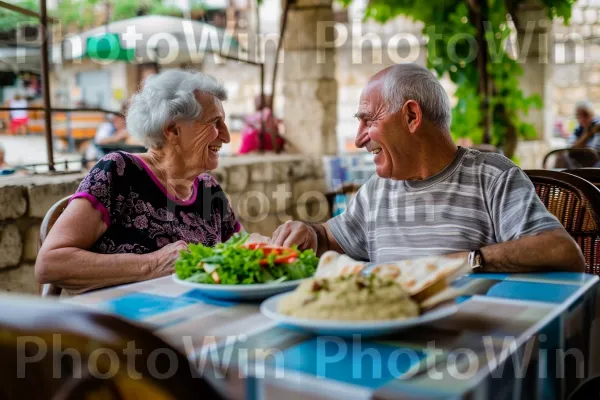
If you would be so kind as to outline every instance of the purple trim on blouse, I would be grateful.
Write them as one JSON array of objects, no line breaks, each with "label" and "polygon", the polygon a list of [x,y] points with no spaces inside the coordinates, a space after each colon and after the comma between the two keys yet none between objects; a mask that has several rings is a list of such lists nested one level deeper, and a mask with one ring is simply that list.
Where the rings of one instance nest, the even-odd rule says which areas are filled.
[{"label": "purple trim on blouse", "polygon": [[239,221],[236,220],[236,222],[234,226],[233,233],[239,233],[241,231],[242,227]]},{"label": "purple trim on blouse", "polygon": [[197,197],[198,189],[198,180],[197,178],[194,180],[192,196],[187,200],[179,199],[169,193],[168,192],[163,184],[159,180],[154,173],[145,162],[142,158],[134,154],[127,153],[136,159],[141,165],[148,175],[153,181],[158,188],[172,201],[180,205],[186,206],[194,203]]},{"label": "purple trim on blouse", "polygon": [[110,227],[111,223],[110,217],[108,211],[105,207],[97,198],[92,195],[88,193],[82,192],[77,192],[69,199],[68,203],[75,199],[80,198],[87,199],[91,204],[94,208],[101,212],[103,220],[107,227]]}]

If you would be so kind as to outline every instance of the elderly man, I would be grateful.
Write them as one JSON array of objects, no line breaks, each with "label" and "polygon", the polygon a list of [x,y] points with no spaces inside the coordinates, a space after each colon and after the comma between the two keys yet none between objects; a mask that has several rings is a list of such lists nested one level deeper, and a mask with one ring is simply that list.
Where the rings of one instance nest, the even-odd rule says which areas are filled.
[{"label": "elderly man", "polygon": [[596,150],[600,150],[600,120],[594,117],[594,112],[591,103],[588,101],[578,101],[575,106],[575,112],[578,126],[569,140],[570,147],[575,148],[590,148]]},{"label": "elderly man", "polygon": [[357,114],[359,125],[356,140],[357,147],[366,149],[375,155],[376,173],[359,191],[344,213],[321,225],[294,221],[281,226],[273,233],[272,242],[279,245],[297,245],[301,248],[313,248],[320,254],[329,249],[344,253],[355,259],[377,263],[435,255],[458,253],[469,258],[473,270],[492,272],[520,272],[558,270],[583,272],[584,260],[578,247],[556,218],[549,213],[536,195],[533,185],[522,171],[508,159],[498,154],[480,152],[456,146],[450,135],[451,108],[448,96],[433,74],[425,68],[410,63],[388,68],[373,76],[362,93]]}]

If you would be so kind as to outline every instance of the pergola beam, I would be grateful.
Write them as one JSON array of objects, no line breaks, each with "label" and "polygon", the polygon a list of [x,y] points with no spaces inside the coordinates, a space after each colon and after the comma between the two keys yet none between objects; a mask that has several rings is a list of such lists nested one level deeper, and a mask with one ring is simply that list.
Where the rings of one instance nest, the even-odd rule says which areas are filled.
[{"label": "pergola beam", "polygon": [[[41,15],[31,10],[5,2],[0,0],[0,8],[4,8],[15,12],[24,15],[32,17],[39,19],[41,19]],[[53,17],[47,17],[48,21],[54,23],[58,22],[58,19],[57,19]]]},{"label": "pergola beam", "polygon": [[49,79],[48,34],[48,24],[59,21],[54,18],[47,16],[46,0],[40,0],[40,14],[35,12],[0,0],[0,8],[8,9],[20,14],[37,18],[40,22],[40,28],[42,36],[41,56],[42,78],[42,88],[44,103],[44,116],[48,165],[50,171],[55,171],[53,152],[52,127],[51,105],[50,101],[49,84]]}]

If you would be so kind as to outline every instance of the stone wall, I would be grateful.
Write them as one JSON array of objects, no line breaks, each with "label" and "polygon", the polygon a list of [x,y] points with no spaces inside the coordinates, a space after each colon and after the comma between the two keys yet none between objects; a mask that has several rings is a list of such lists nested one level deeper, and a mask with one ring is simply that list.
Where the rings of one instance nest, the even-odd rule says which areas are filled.
[{"label": "stone wall", "polygon": [[[301,156],[279,155],[237,157],[222,160],[220,167],[212,173],[224,189],[243,227],[248,231],[270,236],[281,223],[291,219],[318,221],[326,220],[330,213],[324,194],[326,190],[321,160]],[[84,174],[74,174],[52,177],[44,176],[0,178],[0,290],[30,293],[38,293],[38,286],[34,276],[34,267],[38,248],[39,226],[48,209],[57,201],[75,192]]]},{"label": "stone wall", "polygon": [[579,0],[573,7],[570,23],[567,27],[558,19],[554,24],[554,56],[552,60],[554,71],[552,78],[553,86],[552,103],[547,105],[551,108],[553,114],[556,133],[561,131],[569,135],[577,125],[574,116],[574,106],[577,101],[587,99],[591,101],[594,106],[597,116],[600,112],[600,46],[597,41],[600,36],[600,1],[594,0]]},{"label": "stone wall", "polygon": [[270,236],[279,225],[288,220],[295,219],[311,220],[317,222],[326,220],[329,214],[328,205],[324,195],[326,188],[321,160],[295,155],[266,155],[261,157],[250,156],[233,158],[223,161],[217,170],[211,172],[221,184],[227,194],[239,220],[246,230]]},{"label": "stone wall", "polygon": [[38,286],[34,276],[33,268],[37,254],[39,231],[40,224],[47,210],[57,201],[73,193],[84,175],[77,174],[52,177],[39,176],[2,178],[0,184],[0,290],[33,293],[37,293]]}]

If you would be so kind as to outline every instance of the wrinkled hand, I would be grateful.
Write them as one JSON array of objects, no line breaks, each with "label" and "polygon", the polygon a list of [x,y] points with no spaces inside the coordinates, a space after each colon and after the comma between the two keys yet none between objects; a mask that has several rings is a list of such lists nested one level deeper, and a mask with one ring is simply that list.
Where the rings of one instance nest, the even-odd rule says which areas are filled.
[{"label": "wrinkled hand", "polygon": [[176,241],[178,242],[171,243],[156,251],[151,253],[152,259],[152,268],[150,272],[152,278],[156,278],[172,274],[174,271],[174,265],[179,256],[180,252],[183,250],[187,250],[187,243],[184,241]]},{"label": "wrinkled hand", "polygon": [[297,245],[300,250],[313,249],[316,253],[318,242],[316,232],[308,225],[299,221],[288,221],[276,229],[271,238],[271,243],[274,245],[289,247]]}]

